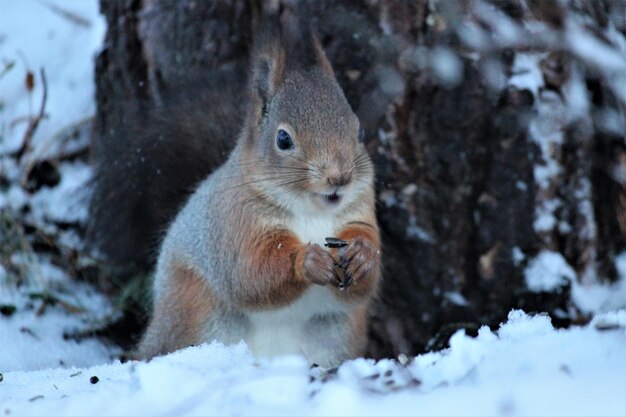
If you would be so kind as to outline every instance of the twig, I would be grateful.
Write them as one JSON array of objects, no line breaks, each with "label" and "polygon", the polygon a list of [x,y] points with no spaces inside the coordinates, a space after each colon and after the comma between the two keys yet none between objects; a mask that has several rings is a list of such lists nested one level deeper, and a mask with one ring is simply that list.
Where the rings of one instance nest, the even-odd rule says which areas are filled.
[{"label": "twig", "polygon": [[1,71],[0,72],[0,80],[15,66],[15,62],[13,61],[6,61],[4,62],[3,63],[3,67]]},{"label": "twig", "polygon": [[87,19],[77,14],[64,9],[57,5],[43,0],[38,0],[39,3],[54,13],[58,14],[59,16],[63,17],[80,26],[87,28],[91,27],[91,22]]},{"label": "twig", "polygon": [[45,112],[45,108],[47,100],[47,81],[45,76],[45,72],[43,68],[40,69],[40,74],[42,81],[43,95],[39,113],[36,117],[32,118],[29,122],[29,125],[26,131],[23,139],[21,148],[16,152],[16,157],[18,164],[22,157],[30,148],[33,136],[41,120],[46,117]]},{"label": "twig", "polygon": [[[65,151],[63,147],[71,140],[80,135],[88,135],[85,130],[91,128],[92,117],[87,117],[72,125],[62,129],[53,135],[38,147],[38,154],[33,156],[31,160],[31,165],[44,160],[57,161],[75,158],[89,151],[89,143],[87,142],[82,146],[70,151]],[[57,143],[59,144],[60,150],[58,154],[46,156],[45,154],[51,147]],[[25,171],[30,173],[31,167],[29,167]]]},{"label": "twig", "polygon": [[10,121],[9,127],[12,129],[17,126],[23,123],[27,123],[31,121],[32,117],[30,116],[20,116]]}]

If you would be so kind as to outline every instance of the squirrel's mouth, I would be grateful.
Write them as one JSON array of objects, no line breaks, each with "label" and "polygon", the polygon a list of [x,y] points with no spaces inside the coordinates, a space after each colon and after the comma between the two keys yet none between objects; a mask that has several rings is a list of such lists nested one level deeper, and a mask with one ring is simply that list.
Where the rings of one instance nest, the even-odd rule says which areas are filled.
[{"label": "squirrel's mouth", "polygon": [[316,193],[316,195],[320,197],[326,204],[333,206],[337,205],[341,202],[342,195],[335,191],[331,193]]}]

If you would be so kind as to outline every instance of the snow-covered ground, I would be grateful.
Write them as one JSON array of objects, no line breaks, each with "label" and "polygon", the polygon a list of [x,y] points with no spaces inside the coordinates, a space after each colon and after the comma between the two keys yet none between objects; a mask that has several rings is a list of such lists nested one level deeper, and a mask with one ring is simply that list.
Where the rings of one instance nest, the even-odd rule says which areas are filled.
[{"label": "snow-covered ground", "polygon": [[588,327],[555,330],[546,316],[531,316],[514,310],[496,333],[486,328],[481,329],[476,339],[459,332],[453,336],[449,350],[421,355],[404,364],[390,360],[375,362],[362,359],[347,362],[335,373],[309,367],[300,357],[287,357],[271,361],[256,361],[242,344],[230,347],[214,344],[189,348],[148,362],[116,363],[85,368],[61,368],[36,371],[5,373],[0,386],[0,412],[4,415],[253,415],[433,415],[527,416],[531,415],[590,416],[626,416],[626,311],[598,316]]},{"label": "snow-covered ground", "polygon": [[[626,310],[618,310],[626,305],[626,252],[617,258],[622,279],[613,286],[583,286],[576,283],[574,272],[560,255],[546,251],[530,262],[526,273],[529,286],[539,291],[571,283],[574,298],[589,302],[579,307],[588,312],[610,310],[583,327],[555,330],[546,316],[513,311],[496,332],[483,328],[475,339],[460,332],[454,335],[447,350],[406,358],[376,362],[362,359],[346,362],[337,371],[312,368],[299,357],[286,357],[271,361],[255,360],[243,344],[227,347],[217,344],[192,347],[151,361],[119,363],[115,358],[121,350],[87,334],[115,312],[107,299],[85,283],[78,283],[45,252],[34,252],[25,241],[10,257],[11,268],[19,268],[26,281],[17,283],[13,271],[0,265],[0,415],[497,415],[626,416]],[[0,213],[21,213],[30,225],[59,240],[66,251],[79,250],[82,244],[71,224],[81,224],[86,219],[85,200],[92,171],[83,159],[59,159],[60,182],[53,187],[43,186],[31,195],[19,184],[27,168],[44,157],[53,159],[85,149],[89,140],[83,122],[94,113],[92,60],[104,36],[104,23],[95,0],[0,0],[0,172],[10,185],[0,187]],[[41,122],[32,139],[33,147],[19,164],[12,155],[22,145],[29,118],[36,117],[44,89],[38,71],[43,66],[47,80],[47,118]],[[71,140],[59,143],[60,133],[71,127],[82,133]],[[35,77],[32,91],[26,82],[29,71]],[[12,230],[2,222],[0,231],[4,234]]]},{"label": "snow-covered ground", "polygon": [[[15,313],[0,315],[0,372],[24,370],[25,371],[55,367],[80,366],[89,366],[111,362],[112,358],[121,349],[105,345],[96,339],[81,337],[82,333],[91,329],[113,312],[107,300],[88,286],[71,281],[62,273],[50,265],[44,271],[48,276],[57,275],[64,281],[47,286],[45,292],[37,292],[31,287],[27,289],[22,288],[18,291],[7,286],[1,285],[0,305],[7,309],[9,305],[15,308]],[[7,386],[2,385],[1,391]]]}]

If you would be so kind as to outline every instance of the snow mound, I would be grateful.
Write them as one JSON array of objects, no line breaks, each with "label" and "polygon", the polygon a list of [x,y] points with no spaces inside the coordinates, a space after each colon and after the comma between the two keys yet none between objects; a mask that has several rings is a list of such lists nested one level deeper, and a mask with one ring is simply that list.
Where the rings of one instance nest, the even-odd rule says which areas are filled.
[{"label": "snow mound", "polygon": [[624,416],[626,409],[626,309],[599,316],[587,326],[555,331],[546,315],[530,316],[520,311],[512,311],[496,333],[483,326],[475,339],[460,331],[454,335],[447,350],[420,355],[410,360],[374,360],[360,359],[346,362],[337,371],[311,367],[300,357],[286,357],[273,360],[254,360],[243,342],[232,347],[214,343],[189,348],[146,362],[115,363],[80,369],[52,369],[28,372],[6,372],[0,386],[0,413],[15,415],[335,415],[552,415]]},{"label": "snow mound", "polygon": [[543,291],[552,291],[576,279],[576,274],[572,267],[568,264],[561,254],[547,250],[543,250],[531,261],[525,271],[525,275],[527,287],[532,291],[540,292]]},{"label": "snow mound", "polygon": [[530,261],[524,272],[526,284],[531,291],[540,292],[548,292],[557,290],[562,286],[570,285],[572,301],[581,312],[592,314],[615,310],[626,307],[626,251],[616,257],[616,267],[618,274],[618,280],[613,283],[604,283],[595,281],[587,282],[578,279],[574,269],[570,266],[562,255],[554,251],[542,250],[537,256]]}]

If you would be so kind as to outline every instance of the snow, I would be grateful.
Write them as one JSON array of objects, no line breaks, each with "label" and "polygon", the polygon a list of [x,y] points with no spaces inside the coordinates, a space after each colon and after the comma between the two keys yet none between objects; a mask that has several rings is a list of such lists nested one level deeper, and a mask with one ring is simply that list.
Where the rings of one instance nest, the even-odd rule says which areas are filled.
[{"label": "snow", "polygon": [[568,264],[561,254],[547,250],[543,250],[531,261],[525,270],[526,285],[532,291],[540,292],[543,291],[553,291],[562,286],[576,279],[576,274],[572,267]]},{"label": "snow", "polygon": [[526,256],[522,250],[517,246],[516,246],[512,248],[512,259],[515,265],[520,265],[522,261],[526,259]]},{"label": "snow", "polygon": [[524,34],[517,22],[499,10],[494,6],[488,3],[482,2],[475,4],[475,11],[481,18],[484,22],[488,22],[493,31],[492,33],[495,41],[500,43],[513,44],[519,43],[524,38]]},{"label": "snow", "polygon": [[464,20],[458,26],[456,30],[459,36],[463,41],[470,49],[479,50],[484,49],[490,42],[489,36],[480,27],[476,22]]},{"label": "snow", "polygon": [[572,299],[579,309],[587,313],[594,313],[613,310],[626,307],[626,251],[616,256],[616,267],[618,275],[617,281],[611,284],[601,283],[596,281],[582,282],[574,281],[572,287]]},{"label": "snow", "polygon": [[18,210],[26,204],[28,200],[28,197],[25,191],[19,186],[14,184],[9,187],[7,191],[0,193],[0,208],[7,207],[14,211]]},{"label": "snow", "polygon": [[84,203],[88,200],[89,195],[87,186],[92,176],[92,168],[87,164],[81,161],[76,161],[61,165],[60,170],[61,182],[54,187],[45,187],[33,196],[30,202],[33,212],[33,216],[39,220],[44,219],[55,221],[73,222],[84,221],[87,219],[87,204]]},{"label": "snow", "polygon": [[[12,126],[15,121],[29,115],[34,116],[38,111],[44,89],[39,74],[39,69],[44,68],[48,84],[47,118],[41,122],[33,139],[35,147],[40,146],[56,133],[69,125],[83,120],[95,111],[93,72],[93,59],[103,40],[105,25],[104,18],[99,14],[97,1],[69,0],[23,1],[0,0],[0,74],[9,62],[15,65],[0,78],[0,101],[5,105],[0,107],[0,153],[16,151],[20,146],[28,124],[23,122]],[[26,71],[31,71],[35,77],[34,89],[29,95],[25,87]],[[78,23],[53,10],[55,6],[70,12],[83,22]]]},{"label": "snow", "polygon": [[[59,239],[73,247],[79,247],[74,230],[57,227],[53,222],[64,224],[84,223],[87,215],[86,202],[89,196],[89,183],[92,171],[88,164],[81,160],[58,160],[64,156],[86,153],[89,145],[91,125],[89,121],[95,110],[93,70],[93,60],[102,43],[105,26],[104,19],[99,13],[97,1],[17,1],[0,0],[0,113],[0,173],[10,184],[6,187],[0,187],[0,208],[6,216],[23,219],[47,234],[61,235]],[[50,160],[58,172],[61,183],[51,187],[45,186],[33,193],[23,188],[27,174],[38,160]],[[35,131],[32,143],[33,149],[27,152],[19,163],[11,154],[22,146],[29,118],[37,116],[44,88],[38,72],[41,67],[46,73],[48,98],[45,109],[46,116]],[[26,87],[25,80],[29,70],[34,76],[34,88],[30,94]]]},{"label": "snow", "polygon": [[446,87],[451,88],[462,82],[463,70],[463,64],[459,57],[449,48],[439,47],[435,47],[431,53],[431,66],[439,81]]},{"label": "snow", "polygon": [[533,229],[537,232],[547,232],[551,231],[556,226],[557,220],[553,213],[549,209],[547,204],[541,206],[537,208],[535,215],[535,219],[533,223]]},{"label": "snow", "polygon": [[[512,311],[496,333],[483,326],[475,339],[457,331],[450,341],[450,348],[441,352],[419,355],[404,365],[394,360],[375,361],[359,359],[344,363],[336,373],[309,367],[302,358],[291,356],[268,361],[256,361],[243,343],[228,347],[215,343],[188,348],[148,362],[115,363],[84,368],[50,369],[27,372],[5,372],[0,391],[0,412],[16,415],[335,415],[583,415],[624,416],[626,408],[626,310],[600,316],[585,327],[555,330],[546,315],[530,316],[520,311]],[[100,382],[90,383],[91,376],[97,376]]]},{"label": "snow", "polygon": [[532,120],[529,125],[529,136],[540,148],[542,162],[534,166],[534,175],[535,181],[541,190],[547,190],[552,180],[562,172],[562,168],[559,163],[558,157],[563,139],[562,127],[564,115],[561,101],[556,95],[546,92],[546,94],[540,98],[537,107],[537,111],[539,115]]},{"label": "snow", "polygon": [[389,97],[394,99],[403,95],[405,88],[405,80],[399,72],[393,68],[386,66],[377,69],[376,74],[381,91]]},{"label": "snow", "polygon": [[534,165],[534,180],[538,186],[538,190],[535,220],[533,226],[535,231],[539,233],[551,232],[558,222],[554,213],[561,205],[560,200],[552,198],[550,187],[552,183],[562,171],[558,158],[563,138],[562,128],[563,112],[563,106],[560,99],[553,94],[539,94],[544,85],[544,81],[541,69],[541,61],[546,57],[546,53],[516,53],[512,69],[512,75],[509,80],[509,85],[518,89],[531,91],[535,99],[537,114],[531,119],[528,129],[529,138],[537,145],[540,151],[540,160]]},{"label": "snow", "polygon": [[[86,218],[87,186],[93,170],[82,160],[59,161],[57,166],[61,183],[53,187],[44,186],[32,193],[21,186],[26,172],[38,159],[59,157],[85,151],[89,141],[89,123],[84,123],[95,111],[93,72],[93,59],[102,42],[105,28],[103,17],[99,15],[97,1],[22,1],[0,0],[0,135],[0,172],[8,181],[8,187],[0,187],[0,206],[3,221],[25,220],[28,225],[57,238],[68,248],[77,248],[82,244],[72,228],[57,228],[56,223],[83,225]],[[0,319],[0,371],[34,370],[62,366],[89,366],[109,362],[121,350],[92,337],[82,337],[79,333],[90,331],[105,319],[113,316],[113,310],[108,300],[85,283],[77,283],[46,253],[33,251],[28,240],[21,237],[20,247],[9,253],[9,265],[0,267],[0,305],[3,309]],[[42,81],[39,77],[39,68],[45,69],[48,97],[45,109],[46,117],[40,124],[33,137],[33,150],[25,153],[19,164],[10,154],[22,145],[27,125],[25,117],[34,117],[38,111],[43,91]],[[34,74],[34,88],[30,94],[24,80],[28,71]],[[8,227],[3,223],[1,227],[3,240]],[[18,235],[22,224],[15,223]],[[13,267],[20,271],[18,280]]]},{"label": "snow", "polygon": [[421,241],[429,244],[434,243],[434,239],[430,233],[419,225],[417,224],[417,220],[416,216],[412,215],[409,218],[409,223],[406,229],[406,237],[409,239]]},{"label": "snow", "polygon": [[[612,109],[605,108],[605,109],[595,111],[595,116],[598,121],[598,128],[602,129],[603,132],[610,134],[616,135],[620,135],[626,130],[626,126],[624,124],[626,121],[625,117],[617,111]],[[619,179],[619,182],[626,182],[626,178],[623,177]]]},{"label": "snow", "polygon": [[543,75],[540,68],[540,61],[545,58],[546,54],[544,53],[516,53],[514,62],[511,69],[512,75],[509,80],[509,85],[521,90],[529,89],[533,94],[533,96],[537,97],[539,93],[539,89],[544,86]]},{"label": "snow", "polygon": [[575,272],[562,255],[553,251],[543,250],[530,261],[524,272],[526,284],[531,291],[540,292],[553,291],[566,285],[571,285],[571,298],[575,306],[583,312],[589,314],[610,311],[626,307],[626,252],[621,253],[616,259],[616,268],[618,272],[618,278],[617,282],[610,284],[599,282],[595,279],[591,280],[580,280]]},{"label": "snow", "polygon": [[[92,325],[108,314],[112,314],[108,301],[101,295],[96,293],[88,286],[75,283],[69,288],[58,285],[53,286],[48,283],[37,288],[33,287],[28,290],[12,291],[6,287],[0,293],[0,305],[16,307],[17,311],[9,317],[0,316],[0,357],[0,372],[30,370],[64,366],[91,366],[95,364],[110,362],[113,356],[120,353],[119,348],[104,345],[101,341],[91,338],[80,341],[63,339],[65,334],[76,333],[90,329]],[[45,303],[41,295],[52,295],[63,302],[43,307]],[[50,265],[43,272],[42,276],[49,280],[62,271],[53,271]],[[1,385],[0,392],[7,385]],[[58,281],[67,281],[67,277]]]},{"label": "snow", "polygon": [[457,292],[447,292],[443,294],[446,299],[454,304],[461,306],[469,306],[470,304],[469,302],[461,293]]},{"label": "snow", "polygon": [[[605,71],[623,74],[626,70],[626,53],[603,42],[593,35],[584,27],[582,23],[570,17],[566,22],[565,39],[570,51],[601,68]],[[622,52],[621,54],[615,52]]]}]

